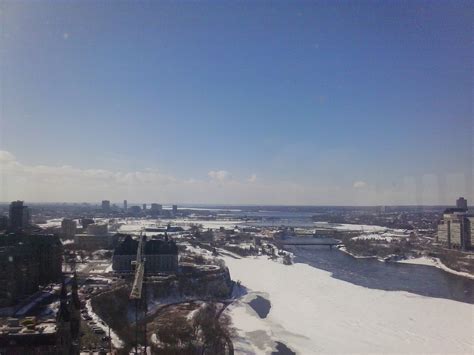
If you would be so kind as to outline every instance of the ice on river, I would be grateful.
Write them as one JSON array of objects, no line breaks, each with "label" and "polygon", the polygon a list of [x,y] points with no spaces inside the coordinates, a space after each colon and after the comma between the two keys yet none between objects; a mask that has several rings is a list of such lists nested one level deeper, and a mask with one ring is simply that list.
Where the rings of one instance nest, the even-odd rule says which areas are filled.
[{"label": "ice on river", "polygon": [[465,354],[472,353],[474,342],[473,305],[449,300],[425,297],[405,292],[376,290],[359,286],[333,278],[328,272],[300,263],[288,266],[260,257],[236,259],[229,257],[224,257],[226,263],[234,280],[239,280],[249,291],[248,297],[255,293],[265,293],[271,303],[271,309],[266,319],[260,319],[243,298],[232,305],[228,309],[237,332],[234,341],[236,353],[246,353],[267,354],[275,350],[275,341],[280,341],[292,350],[300,354],[344,353],[401,354]]}]

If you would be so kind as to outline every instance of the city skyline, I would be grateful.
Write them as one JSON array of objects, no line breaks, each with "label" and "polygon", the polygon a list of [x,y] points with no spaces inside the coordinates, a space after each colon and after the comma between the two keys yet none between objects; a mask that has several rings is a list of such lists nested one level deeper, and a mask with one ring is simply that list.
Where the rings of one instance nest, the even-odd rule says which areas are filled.
[{"label": "city skyline", "polygon": [[29,202],[94,202],[102,199],[174,203],[233,204],[344,205],[450,205],[459,195],[473,201],[473,156],[471,30],[472,2],[443,3],[421,2],[408,3],[360,2],[356,4],[340,3],[230,3],[202,2],[118,3],[22,3],[7,1],[2,3],[1,34],[0,201],[21,200]]}]

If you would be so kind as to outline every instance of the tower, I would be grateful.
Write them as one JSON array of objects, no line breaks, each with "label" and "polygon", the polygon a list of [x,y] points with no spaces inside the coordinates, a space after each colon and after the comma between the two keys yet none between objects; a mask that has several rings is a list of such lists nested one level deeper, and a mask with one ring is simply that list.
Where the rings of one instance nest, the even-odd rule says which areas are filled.
[{"label": "tower", "polygon": [[467,200],[463,197],[459,197],[456,201],[456,207],[460,209],[468,210]]},{"label": "tower", "polygon": [[103,211],[108,212],[110,211],[110,201],[108,200],[102,200],[102,202],[101,206]]},{"label": "tower", "polygon": [[24,202],[19,200],[11,202],[9,209],[10,227],[14,230],[22,229],[28,226],[30,217],[28,206],[24,206]]}]

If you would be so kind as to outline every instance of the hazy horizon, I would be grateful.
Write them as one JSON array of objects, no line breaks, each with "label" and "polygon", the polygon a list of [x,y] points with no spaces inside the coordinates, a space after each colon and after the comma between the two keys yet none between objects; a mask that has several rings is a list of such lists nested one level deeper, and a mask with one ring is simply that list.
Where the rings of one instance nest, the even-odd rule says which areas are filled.
[{"label": "hazy horizon", "polygon": [[[273,208],[277,207],[292,208],[326,208],[361,208],[384,207],[394,208],[403,207],[422,207],[420,208],[432,207],[436,208],[455,207],[456,201],[452,203],[432,205],[428,204],[418,205],[413,204],[409,205],[395,205],[391,204],[381,205],[344,205],[328,204],[314,205],[308,204],[304,205],[288,204],[235,204],[190,202],[166,202],[153,200],[139,201],[127,200],[128,208],[135,205],[141,207],[145,203],[149,209],[152,203],[158,203],[162,205],[164,209],[171,209],[175,203],[179,209],[195,208],[200,209],[228,209],[240,207],[268,207]],[[92,206],[96,206],[100,208],[102,200],[94,201],[28,201],[22,200],[26,205],[57,204],[75,205],[86,204]],[[123,200],[118,201],[109,200],[110,203],[118,208],[123,208]],[[0,205],[8,205],[15,200],[10,201],[0,201]],[[468,207],[471,207],[468,200]]]}]

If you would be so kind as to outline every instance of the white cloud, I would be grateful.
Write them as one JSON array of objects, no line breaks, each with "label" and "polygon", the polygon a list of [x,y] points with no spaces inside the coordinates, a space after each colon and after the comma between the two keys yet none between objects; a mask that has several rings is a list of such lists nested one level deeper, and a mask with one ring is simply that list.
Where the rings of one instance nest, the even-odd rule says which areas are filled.
[{"label": "white cloud", "polygon": [[366,187],[367,187],[367,183],[363,181],[357,181],[353,183],[353,188],[358,189],[362,189]]},{"label": "white cloud", "polygon": [[15,160],[15,156],[9,152],[8,151],[0,150],[0,163],[3,162],[8,162],[13,161]]},{"label": "white cloud", "polygon": [[255,174],[253,174],[246,180],[250,183],[255,183],[257,180],[257,175]]},{"label": "white cloud", "polygon": [[[339,205],[396,204],[415,203],[414,176],[403,177],[389,181],[376,181],[370,185],[361,180],[355,180],[352,185],[344,184],[340,185],[330,180],[318,180],[316,176],[306,183],[294,180],[285,181],[267,178],[264,182],[254,173],[243,179],[236,179],[228,170],[210,170],[206,176],[191,176],[180,178],[157,169],[147,169],[136,171],[117,171],[105,169],[83,169],[71,166],[29,165],[21,163],[9,151],[0,151],[0,201],[8,201],[20,199],[30,202],[92,202],[107,199],[114,201],[126,200],[139,202],[245,204],[275,204],[314,205],[335,204]],[[437,183],[423,183],[423,204],[452,203],[458,196],[463,195],[469,200],[473,200],[466,189],[461,189],[462,174],[453,179],[447,179],[446,191],[441,200]]]},{"label": "white cloud", "polygon": [[212,170],[208,172],[208,175],[211,179],[221,183],[230,179],[231,178],[231,174],[228,171],[224,170],[220,170],[216,171]]}]

